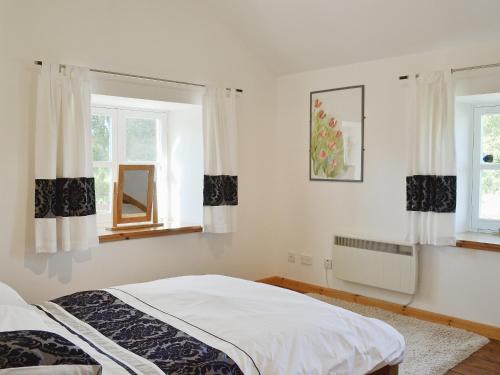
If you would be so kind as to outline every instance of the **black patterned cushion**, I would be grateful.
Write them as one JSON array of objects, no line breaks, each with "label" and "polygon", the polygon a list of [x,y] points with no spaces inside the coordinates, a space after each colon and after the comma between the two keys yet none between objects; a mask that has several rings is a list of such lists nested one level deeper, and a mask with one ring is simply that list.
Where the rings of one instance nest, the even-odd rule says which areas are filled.
[{"label": "black patterned cushion", "polygon": [[78,366],[78,371],[75,366],[75,373],[82,373],[82,366],[84,366],[87,374],[100,374],[102,370],[100,364],[80,348],[63,337],[55,333],[45,331],[33,330],[18,330],[12,331],[0,332],[0,369],[5,369],[22,368],[40,366],[55,366],[66,365],[64,368],[65,373],[71,374],[69,365],[73,365]]}]

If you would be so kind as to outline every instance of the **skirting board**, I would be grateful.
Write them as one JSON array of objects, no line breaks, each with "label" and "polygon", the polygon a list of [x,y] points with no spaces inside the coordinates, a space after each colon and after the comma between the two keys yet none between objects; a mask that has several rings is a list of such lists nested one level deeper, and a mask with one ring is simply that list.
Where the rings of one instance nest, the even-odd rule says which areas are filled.
[{"label": "skirting board", "polygon": [[256,280],[260,282],[304,293],[315,293],[339,299],[364,305],[376,307],[393,312],[423,320],[441,324],[474,332],[492,339],[500,340],[500,327],[493,326],[466,320],[454,317],[402,305],[360,295],[307,283],[295,280],[277,276]]}]

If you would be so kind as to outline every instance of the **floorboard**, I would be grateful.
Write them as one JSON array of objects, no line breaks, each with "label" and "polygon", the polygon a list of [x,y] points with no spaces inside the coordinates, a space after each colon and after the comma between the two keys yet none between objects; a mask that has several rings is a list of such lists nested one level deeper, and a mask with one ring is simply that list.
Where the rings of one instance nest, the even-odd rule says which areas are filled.
[{"label": "floorboard", "polygon": [[492,340],[488,344],[483,347],[452,369],[448,371],[446,375],[500,375],[500,341]]}]

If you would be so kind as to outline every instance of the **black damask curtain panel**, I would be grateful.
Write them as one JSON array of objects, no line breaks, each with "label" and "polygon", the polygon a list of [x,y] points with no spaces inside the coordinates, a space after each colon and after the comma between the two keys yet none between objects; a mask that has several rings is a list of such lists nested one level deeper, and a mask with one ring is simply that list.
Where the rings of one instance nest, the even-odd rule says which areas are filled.
[{"label": "black damask curtain panel", "polygon": [[58,251],[85,250],[98,245],[96,218],[95,192],[92,166],[90,116],[90,88],[88,69],[68,66],[62,68],[58,65],[44,63],[39,76],[37,98],[35,159],[35,212],[36,252],[41,253],[53,253]]},{"label": "black damask curtain panel", "polygon": [[456,175],[454,125],[453,113],[454,105],[454,95],[451,74],[447,72],[435,72],[428,74],[420,74],[412,84],[415,111],[411,125],[410,140],[411,144],[410,153],[411,166],[409,174],[406,179],[406,188],[407,200],[406,209],[409,214],[409,227],[408,240],[415,243],[434,245],[455,245]]},{"label": "black damask curtain panel", "polygon": [[221,233],[227,233],[236,231],[237,219],[238,192],[237,159],[237,134],[236,111],[236,94],[234,89],[228,90],[224,88],[207,88],[204,96],[203,105],[204,167],[204,186],[203,195],[204,215],[203,222],[204,232]]}]

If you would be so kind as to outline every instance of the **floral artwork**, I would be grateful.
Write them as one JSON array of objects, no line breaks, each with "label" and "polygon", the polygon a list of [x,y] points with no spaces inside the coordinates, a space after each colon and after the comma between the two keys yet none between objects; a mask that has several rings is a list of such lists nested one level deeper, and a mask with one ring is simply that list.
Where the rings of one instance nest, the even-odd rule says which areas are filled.
[{"label": "floral artwork", "polygon": [[353,86],[343,88],[311,92],[310,135],[310,180],[351,181],[362,181],[363,164],[364,86]]},{"label": "floral artwork", "polygon": [[311,150],[310,150],[314,175],[318,176],[323,175],[329,178],[334,178],[344,172],[344,154],[343,138],[339,123],[334,117],[329,115],[322,107],[322,103],[317,97],[313,104],[312,117]]}]

